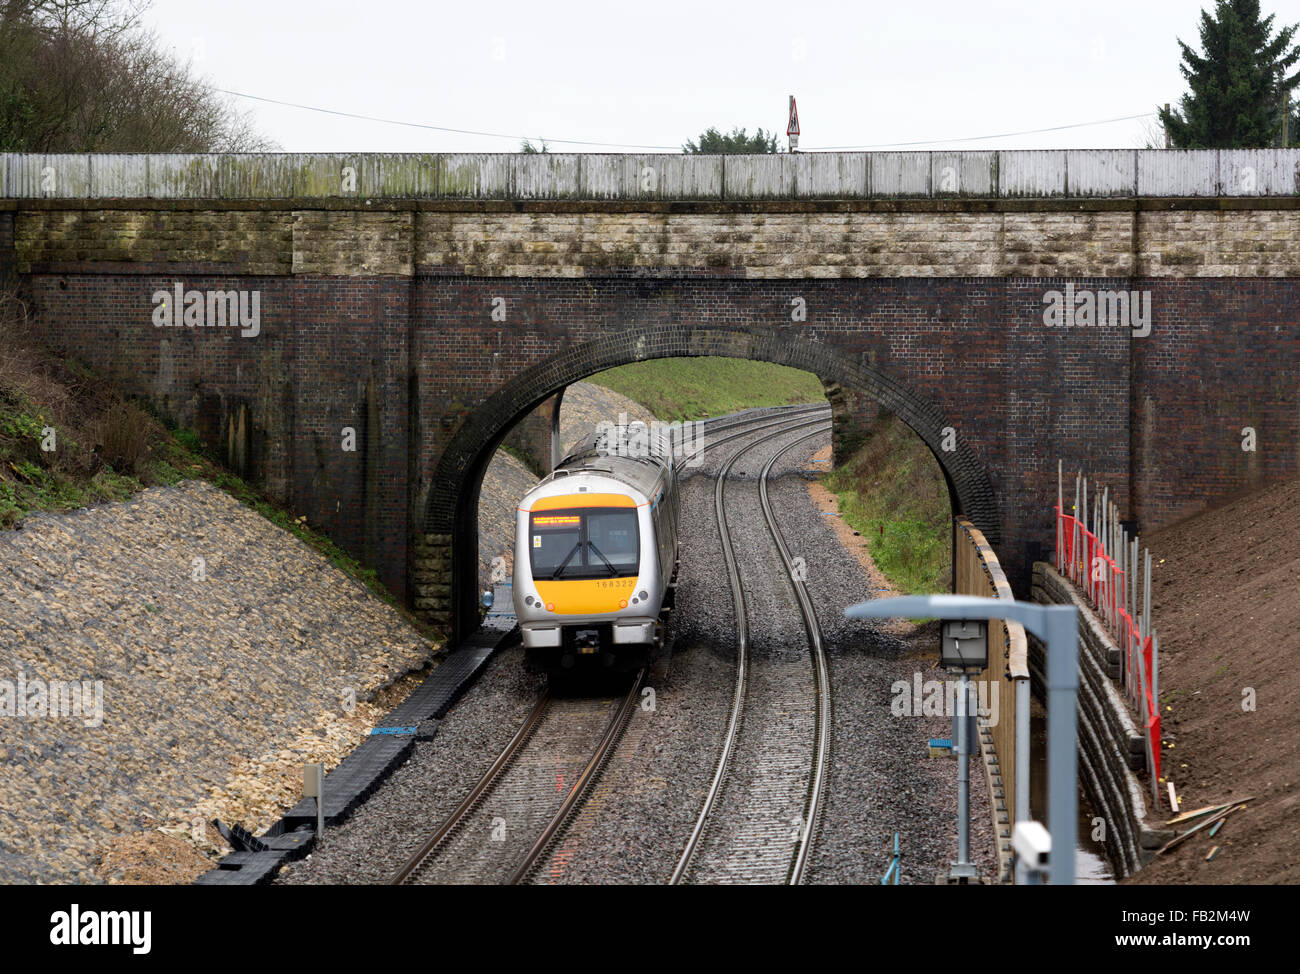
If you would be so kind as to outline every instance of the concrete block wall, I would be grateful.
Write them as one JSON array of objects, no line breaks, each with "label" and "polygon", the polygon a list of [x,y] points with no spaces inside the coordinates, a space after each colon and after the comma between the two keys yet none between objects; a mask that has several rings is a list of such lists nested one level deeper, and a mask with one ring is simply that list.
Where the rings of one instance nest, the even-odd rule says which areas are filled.
[{"label": "concrete block wall", "polygon": [[[1149,781],[1138,776],[1148,770],[1143,732],[1126,703],[1117,682],[1121,665],[1122,654],[1080,592],[1051,565],[1039,561],[1033,567],[1033,601],[1043,604],[1074,605],[1079,613],[1078,751],[1080,780],[1096,813],[1105,821],[1105,848],[1119,879],[1133,873],[1152,859],[1157,849],[1176,835],[1175,831],[1164,826],[1159,807],[1153,809]],[[1045,653],[1043,645],[1031,635],[1029,657],[1034,693],[1042,700],[1045,696]]]}]

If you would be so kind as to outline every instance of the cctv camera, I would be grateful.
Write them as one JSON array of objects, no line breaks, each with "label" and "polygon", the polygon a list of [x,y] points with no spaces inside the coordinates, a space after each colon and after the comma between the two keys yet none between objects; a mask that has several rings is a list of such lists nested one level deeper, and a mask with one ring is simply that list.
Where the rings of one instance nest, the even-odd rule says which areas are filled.
[{"label": "cctv camera", "polygon": [[1040,868],[1047,865],[1051,849],[1051,836],[1041,823],[1034,821],[1025,821],[1017,824],[1014,829],[1012,840],[1014,851],[1019,860],[1032,868]]}]

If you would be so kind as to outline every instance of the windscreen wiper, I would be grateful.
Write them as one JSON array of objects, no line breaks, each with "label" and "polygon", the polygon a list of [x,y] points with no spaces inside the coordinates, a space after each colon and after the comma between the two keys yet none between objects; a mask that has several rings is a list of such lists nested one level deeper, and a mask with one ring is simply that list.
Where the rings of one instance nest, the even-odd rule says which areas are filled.
[{"label": "windscreen wiper", "polygon": [[559,565],[555,569],[551,577],[552,580],[558,579],[561,575],[574,555],[581,549],[581,541],[575,543],[575,544]]},{"label": "windscreen wiper", "polygon": [[603,554],[597,547],[594,542],[589,540],[587,544],[590,550],[596,554],[605,564],[609,570],[611,575],[618,575],[618,570]]}]

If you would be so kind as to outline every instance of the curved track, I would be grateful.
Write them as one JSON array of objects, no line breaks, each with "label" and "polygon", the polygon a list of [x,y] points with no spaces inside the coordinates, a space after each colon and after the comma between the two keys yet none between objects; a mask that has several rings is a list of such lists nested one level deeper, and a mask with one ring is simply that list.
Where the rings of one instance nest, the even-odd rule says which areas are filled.
[{"label": "curved track", "polygon": [[[544,693],[517,732],[464,799],[391,878],[391,883],[412,885],[429,882],[526,882],[537,873],[546,855],[581,808],[626,731],[646,673],[642,669],[621,702],[611,710],[606,702],[595,700],[558,700]],[[723,417],[705,427],[707,441],[683,459],[693,459],[705,450],[774,427],[799,428],[816,423],[825,426],[824,417],[792,427],[791,423],[827,409],[819,404],[755,416]],[[556,772],[557,767],[569,768],[571,785],[564,792],[564,771]],[[608,717],[593,748],[591,742],[602,717]],[[556,775],[555,793],[548,795],[551,785],[542,778]],[[718,430],[733,431],[719,439],[712,438]],[[581,763],[576,756],[589,752],[589,757]]]},{"label": "curved track", "polygon": [[[764,694],[754,694],[751,687],[750,633],[745,586],[738,566],[726,504],[727,479],[734,465],[744,455],[768,442],[769,438],[737,448],[722,466],[715,489],[715,503],[721,543],[735,607],[737,640],[736,679],[726,730],[714,774],[698,819],[669,882],[681,883],[690,874],[700,879],[702,841],[716,818],[715,812],[732,778],[748,699],[759,696],[758,710],[771,705],[773,695],[788,704],[791,692],[812,691],[812,755],[793,753],[800,750],[797,740],[766,740],[743,759],[746,791],[751,801],[770,806],[750,811],[751,821],[727,843],[709,873],[718,880],[783,881],[793,884],[803,881],[822,805],[830,747],[830,683],[820,630],[802,576],[779,528],[766,489],[772,467],[787,451],[830,428],[823,419],[791,423],[788,419],[775,435],[817,427],[784,445],[767,461],[759,478],[759,498],[763,517],[776,547],[804,622],[810,654],[809,688],[797,675],[777,671],[765,675]],[[779,818],[779,809],[788,802],[790,788],[796,779],[806,782],[801,814],[794,828],[792,849],[779,839],[791,824]],[[798,739],[805,728],[786,726],[789,738]]]}]

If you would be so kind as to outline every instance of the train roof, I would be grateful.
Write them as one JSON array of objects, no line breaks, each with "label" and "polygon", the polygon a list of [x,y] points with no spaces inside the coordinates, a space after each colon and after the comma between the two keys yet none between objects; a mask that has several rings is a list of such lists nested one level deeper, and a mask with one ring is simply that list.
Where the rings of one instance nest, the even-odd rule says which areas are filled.
[{"label": "train roof", "polygon": [[584,459],[613,457],[636,460],[656,465],[672,468],[674,464],[673,444],[670,436],[657,428],[653,428],[642,422],[636,422],[624,425],[602,424],[593,433],[579,441],[558,466],[564,466],[570,462]]},{"label": "train roof", "polygon": [[664,485],[671,486],[674,463],[671,440],[641,423],[626,427],[604,428],[579,442],[550,475],[525,494],[520,506],[527,500],[571,492],[584,487],[608,491],[613,487],[628,489],[640,495],[640,502],[649,502]]}]

